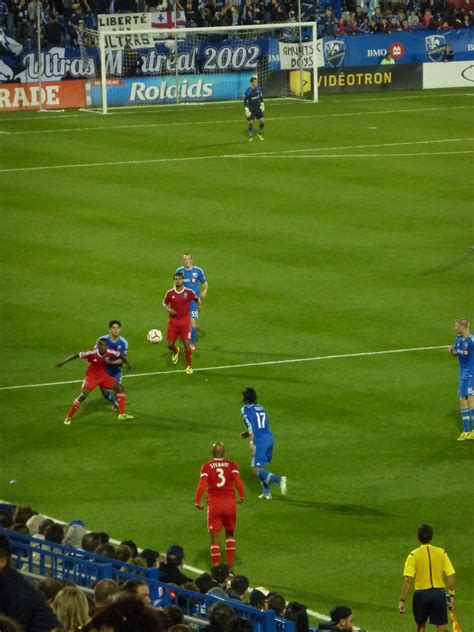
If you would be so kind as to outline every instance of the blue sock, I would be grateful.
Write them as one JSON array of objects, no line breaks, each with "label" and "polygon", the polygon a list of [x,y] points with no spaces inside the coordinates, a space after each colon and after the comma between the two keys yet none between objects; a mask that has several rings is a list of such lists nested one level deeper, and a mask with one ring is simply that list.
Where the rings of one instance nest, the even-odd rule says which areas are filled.
[{"label": "blue sock", "polygon": [[279,484],[281,479],[280,477],[269,472],[265,470],[260,470],[257,475],[260,480],[262,481],[262,486],[264,483],[268,486],[269,483],[275,483]]},{"label": "blue sock", "polygon": [[463,431],[466,432],[470,432],[471,427],[470,426],[470,412],[469,408],[463,408],[465,409],[461,409],[462,422],[463,426]]},{"label": "blue sock", "polygon": [[474,408],[472,408],[470,409],[471,425],[471,430],[473,430],[474,432]]},{"label": "blue sock", "polygon": [[267,483],[262,481],[262,485],[263,491],[265,494],[270,493],[270,489],[268,484]]},{"label": "blue sock", "polygon": [[115,394],[111,391],[107,390],[103,390],[102,393],[104,398],[108,401],[113,404],[115,404]]},{"label": "blue sock", "polygon": [[191,327],[191,344],[195,344],[196,342],[197,328],[195,327]]}]

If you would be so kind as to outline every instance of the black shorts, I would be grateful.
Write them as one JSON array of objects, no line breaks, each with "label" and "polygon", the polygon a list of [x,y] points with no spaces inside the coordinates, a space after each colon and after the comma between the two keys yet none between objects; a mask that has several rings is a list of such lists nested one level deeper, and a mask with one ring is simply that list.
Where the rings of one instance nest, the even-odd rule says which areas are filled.
[{"label": "black shorts", "polygon": [[248,120],[252,120],[256,119],[258,120],[265,117],[264,116],[264,115],[260,108],[257,110],[253,110],[249,111],[251,112],[249,119],[248,117]]},{"label": "black shorts", "polygon": [[435,625],[445,625],[448,623],[447,608],[447,603],[444,589],[433,588],[424,590],[416,590],[414,594],[412,607],[415,621],[418,624],[424,624],[429,617],[430,624]]}]

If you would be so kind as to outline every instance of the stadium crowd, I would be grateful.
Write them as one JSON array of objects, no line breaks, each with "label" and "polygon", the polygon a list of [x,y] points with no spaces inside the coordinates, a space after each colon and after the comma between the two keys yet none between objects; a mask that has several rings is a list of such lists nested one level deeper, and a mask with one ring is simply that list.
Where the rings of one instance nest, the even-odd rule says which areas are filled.
[{"label": "stadium crowd", "polygon": [[[299,20],[298,3],[294,0],[41,0],[42,37],[45,46],[77,45],[79,41],[78,33],[82,28],[97,29],[98,15],[107,13],[168,12],[171,21],[177,15],[177,26],[198,27],[249,25],[272,23],[291,23]],[[301,4],[301,20],[316,20],[318,27],[318,37],[329,36],[406,32],[422,29],[433,31],[472,27],[474,16],[471,0],[304,0]],[[37,0],[0,0],[0,28],[10,37],[22,44],[35,43],[37,18]]]},{"label": "stadium crowd", "polygon": [[[102,579],[95,584],[92,594],[81,589],[69,581],[45,576],[35,585],[12,565],[13,547],[7,535],[0,533],[0,631],[5,632],[109,632],[192,632],[252,632],[252,624],[249,619],[237,615],[232,606],[233,599],[260,610],[274,610],[277,616],[294,622],[296,632],[309,632],[309,625],[306,605],[296,602],[287,603],[283,596],[261,587],[249,591],[249,581],[245,576],[229,574],[229,567],[224,563],[213,566],[210,573],[204,572],[193,579],[184,574],[184,549],[178,545],[170,545],[165,556],[151,549],[145,549],[139,552],[135,543],[129,539],[114,546],[106,533],[87,532],[81,520],[74,520],[67,524],[58,523],[37,513],[29,506],[0,505],[0,526],[4,529],[107,557],[142,568],[159,567],[160,581],[181,587],[193,592],[214,596],[217,600],[205,614],[207,619],[198,623],[186,620],[182,609],[175,605],[155,609],[150,598],[149,587],[144,579],[128,580],[120,584],[112,579]],[[353,630],[353,613],[347,606],[336,606],[330,611],[331,620],[320,624],[317,630]]]}]

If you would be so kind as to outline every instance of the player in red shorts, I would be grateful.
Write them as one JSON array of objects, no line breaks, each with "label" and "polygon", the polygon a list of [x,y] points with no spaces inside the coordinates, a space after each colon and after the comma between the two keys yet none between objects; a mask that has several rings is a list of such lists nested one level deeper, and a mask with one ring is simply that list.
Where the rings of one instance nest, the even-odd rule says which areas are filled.
[{"label": "player in red shorts", "polygon": [[97,387],[113,390],[116,394],[116,400],[119,413],[118,420],[126,420],[133,419],[133,416],[126,414],[125,409],[126,400],[123,385],[110,375],[106,373],[107,366],[111,364],[120,364],[124,363],[130,368],[128,360],[117,351],[107,348],[107,340],[100,338],[97,344],[97,348],[86,351],[73,354],[57,364],[56,367],[60,368],[69,362],[78,358],[84,358],[89,364],[82,386],[81,393],[74,401],[64,422],[65,425],[70,425],[74,415],[83,401],[88,397],[89,393]]},{"label": "player in red shorts", "polygon": [[192,366],[192,350],[190,345],[191,331],[190,304],[195,300],[199,310],[200,300],[192,289],[185,288],[183,282],[184,276],[182,272],[176,272],[174,275],[174,287],[167,292],[163,300],[162,306],[169,314],[167,337],[168,348],[172,351],[172,363],[176,365],[178,361],[179,349],[176,345],[177,338],[181,338],[183,342],[185,350],[187,367],[185,372],[189,374],[193,373]]},{"label": "player in red shorts", "polygon": [[[211,541],[210,549],[211,565],[220,564],[221,554],[219,541],[221,528],[225,529],[226,539],[225,550],[227,563],[231,572],[233,565],[236,545],[234,535],[236,520],[236,502],[241,503],[245,500],[245,493],[237,464],[225,458],[225,448],[222,442],[213,443],[212,450],[213,459],[202,466],[199,483],[196,491],[194,503],[197,508],[202,510],[201,499],[207,488],[208,520],[208,529]],[[234,485],[239,493],[239,497],[236,501]]]}]

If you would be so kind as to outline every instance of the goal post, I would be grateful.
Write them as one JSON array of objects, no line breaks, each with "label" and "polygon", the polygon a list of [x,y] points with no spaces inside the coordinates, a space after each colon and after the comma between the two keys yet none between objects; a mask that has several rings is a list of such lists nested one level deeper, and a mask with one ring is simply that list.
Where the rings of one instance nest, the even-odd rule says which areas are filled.
[{"label": "goal post", "polygon": [[88,88],[88,105],[106,114],[111,107],[133,107],[166,104],[185,104],[221,101],[241,100],[252,76],[257,76],[265,98],[280,97],[302,98],[316,102],[318,98],[318,65],[323,65],[321,48],[318,41],[315,22],[291,22],[285,23],[245,26],[197,28],[142,28],[126,31],[101,28],[97,34],[99,57],[99,76],[90,80]]}]

